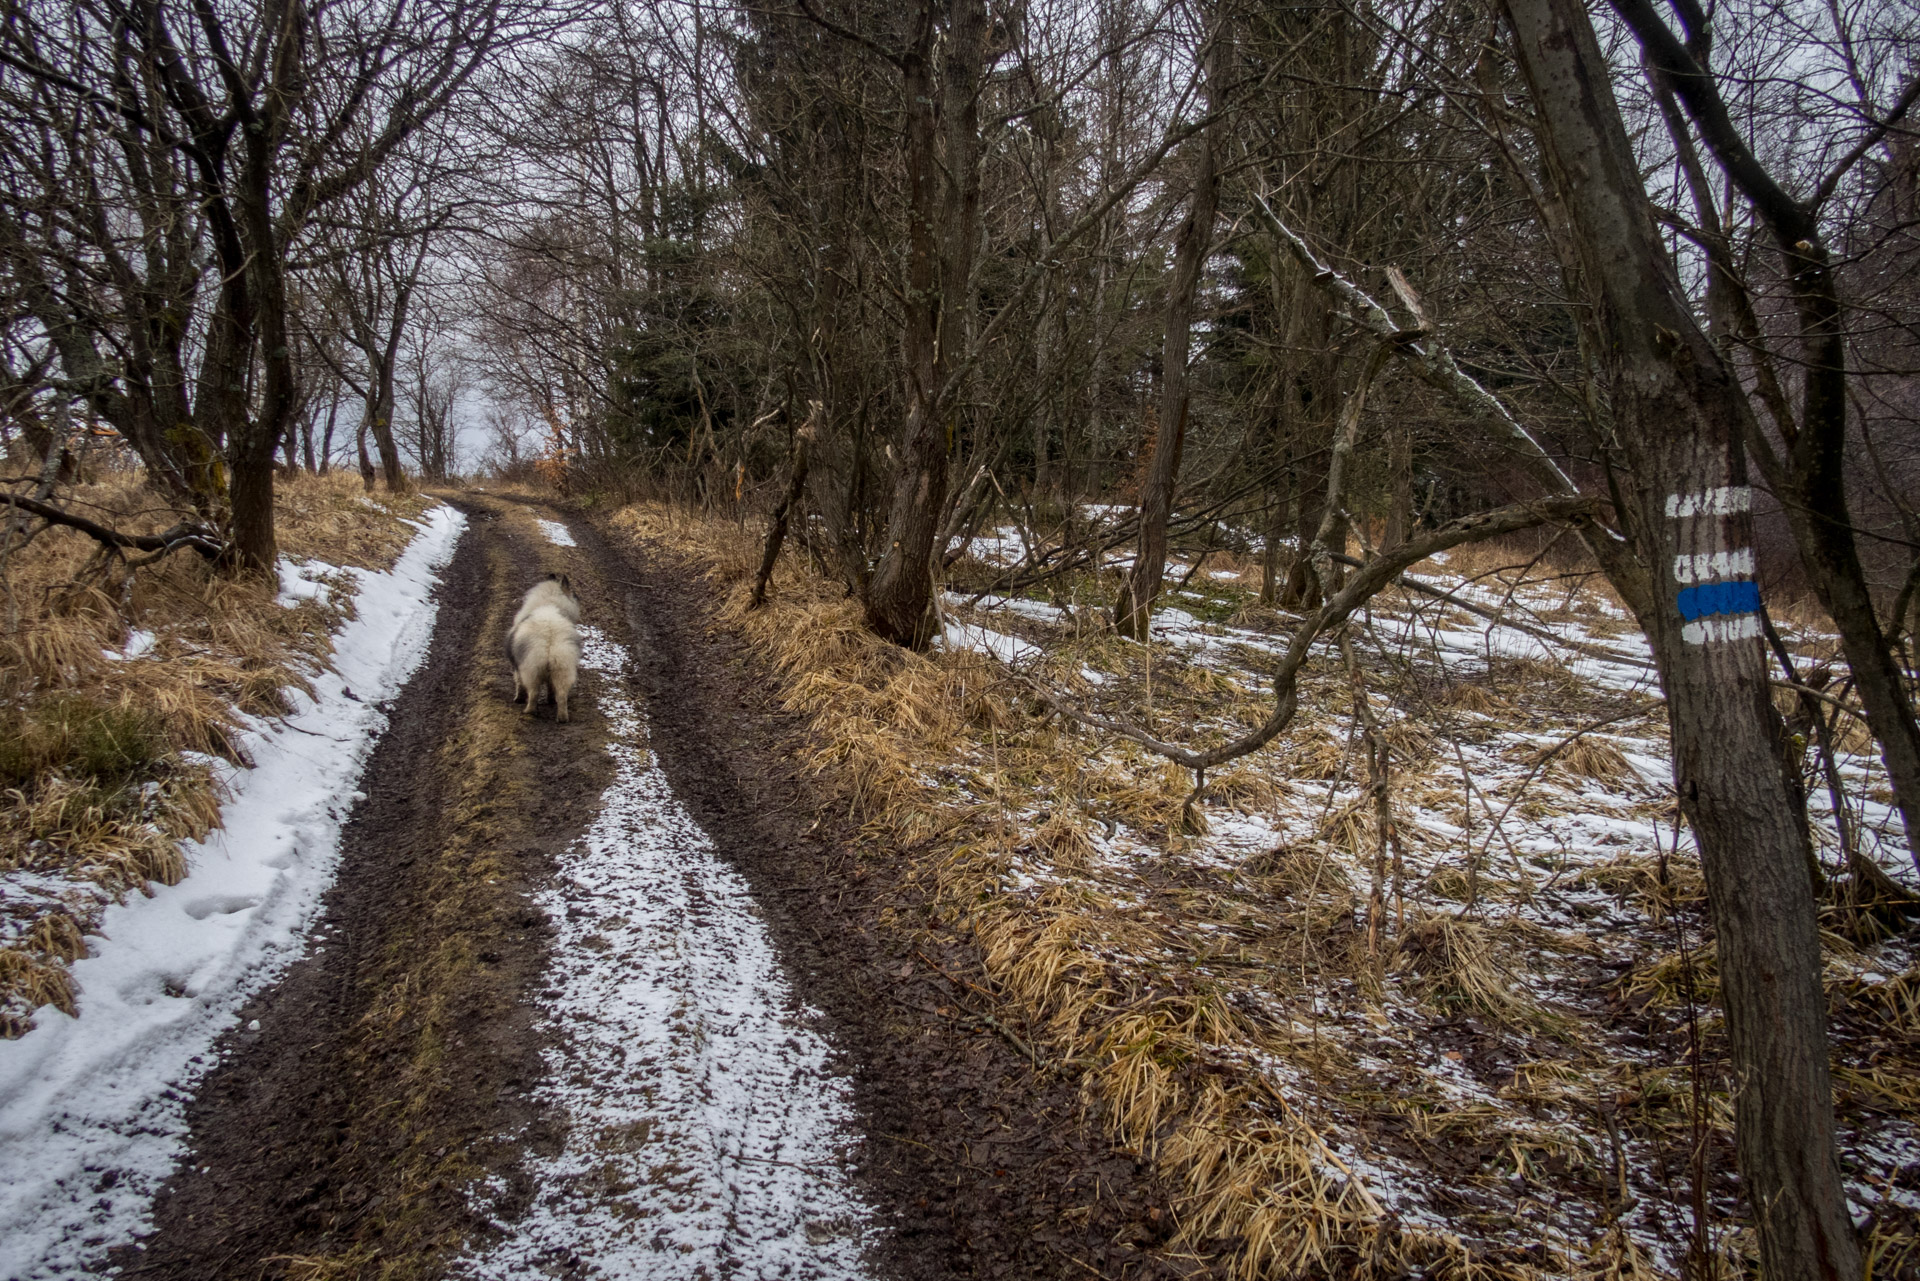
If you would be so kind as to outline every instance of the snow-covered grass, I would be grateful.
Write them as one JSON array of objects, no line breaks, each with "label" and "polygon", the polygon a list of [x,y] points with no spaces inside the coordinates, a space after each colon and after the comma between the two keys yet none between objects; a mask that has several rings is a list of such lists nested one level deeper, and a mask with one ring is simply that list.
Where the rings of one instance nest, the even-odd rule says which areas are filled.
[{"label": "snow-covered grass", "polygon": [[[327,476],[297,475],[276,484],[275,525],[285,562],[279,584],[223,572],[185,551],[134,569],[98,558],[93,540],[73,530],[47,529],[7,556],[9,610],[0,637],[0,1001],[0,1037],[18,1036],[46,1005],[71,1014],[78,1008],[68,965],[84,956],[105,907],[153,884],[170,885],[186,874],[180,842],[202,838],[219,819],[219,763],[246,764],[242,727],[252,720],[283,715],[331,650],[332,634],[351,612],[355,579],[337,566],[384,572],[400,557],[430,503],[415,495],[368,494],[357,474],[336,472]],[[138,472],[112,472],[74,488],[69,499],[108,524],[131,533],[149,532],[174,516],[154,501]]]},{"label": "snow-covered grass", "polygon": [[[584,627],[582,669],[599,676],[596,696],[610,724],[615,777],[585,838],[563,858],[554,886],[539,895],[555,930],[547,1019],[553,1038],[540,1098],[567,1120],[560,1151],[528,1158],[536,1189],[524,1218],[496,1224],[502,1239],[462,1260],[456,1273],[479,1278],[531,1275],[552,1257],[579,1260],[596,1275],[636,1279],[705,1276],[852,1278],[861,1276],[872,1216],[850,1185],[847,1166],[851,1108],[809,1011],[793,998],[743,878],[717,859],[712,843],[677,799],[649,751],[645,717],[624,692],[627,654],[593,627]],[[471,1192],[482,1214],[512,1190],[482,1185]]]},{"label": "snow-covered grass", "polygon": [[[1697,1148],[1706,1182],[1708,1248],[1743,1267],[1751,1247],[1731,1156],[1731,1102],[1702,879],[1674,806],[1663,709],[1644,643],[1596,575],[1524,567],[1535,558],[1476,547],[1425,564],[1416,576],[1481,613],[1417,592],[1389,591],[1350,626],[1356,672],[1328,636],[1308,665],[1292,727],[1265,749],[1197,780],[1129,742],[1035,713],[1034,685],[1178,743],[1216,743],[1261,721],[1272,707],[1271,665],[1297,617],[1257,604],[1258,566],[1223,556],[1230,580],[1172,565],[1151,645],[1117,639],[1102,625],[1119,566],[1046,583],[1047,601],[987,595],[969,608],[960,586],[1005,583],[1004,561],[954,568],[947,624],[963,631],[929,659],[903,655],[864,637],[840,590],[789,564],[767,609],[721,611],[765,655],[823,744],[813,763],[865,825],[878,857],[913,859],[943,919],[971,926],[1006,1018],[1081,1082],[1112,1135],[1180,1183],[1182,1240],[1199,1251],[1223,1249],[1234,1276],[1391,1275],[1422,1268],[1499,1277],[1676,1275],[1693,1233],[1688,1199]],[[1920,977],[1909,942],[1837,900],[1823,907],[1844,1161],[1860,1217],[1887,1258],[1913,1246],[1920,1189],[1912,1108],[1920,1099]],[[1853,734],[1840,765],[1855,829],[1890,876],[1913,879],[1870,744]],[[1787,642],[1806,665],[1834,660],[1833,639],[1803,626]],[[1842,863],[1823,798],[1812,807],[1823,863],[1838,882]],[[1383,750],[1391,766],[1383,827],[1368,763]],[[741,596],[740,572],[715,570]]]},{"label": "snow-covered grass", "polygon": [[564,524],[543,518],[535,518],[538,526],[552,544],[564,547],[573,547],[578,545],[570,532]]},{"label": "snow-covered grass", "polygon": [[[1688,1004],[1699,1012],[1712,1248],[1734,1259],[1748,1250],[1730,1157],[1730,1109],[1702,887],[1684,830],[1676,831],[1663,712],[1645,644],[1598,581],[1485,571],[1484,554],[1424,567],[1428,584],[1499,616],[1497,622],[1416,593],[1384,595],[1351,631],[1361,670],[1350,674],[1329,646],[1308,670],[1296,724],[1271,747],[1218,774],[1189,809],[1179,773],[1121,741],[1045,727],[996,735],[992,789],[960,782],[948,805],[958,812],[987,798],[1018,813],[1005,834],[968,836],[1001,853],[974,918],[1004,941],[1007,985],[1031,989],[1034,1015],[1077,1029],[1067,1049],[1109,1058],[1101,1075],[1134,1134],[1198,1178],[1186,1222],[1196,1242],[1211,1229],[1255,1243],[1239,1262],[1253,1276],[1307,1241],[1386,1242],[1395,1258],[1498,1258],[1505,1249],[1543,1247],[1546,1275],[1636,1265],[1676,1275],[1692,1229],[1685,1203],[1693,1129]],[[1152,647],[1070,632],[1039,603],[986,598],[954,624],[1004,629],[1046,651],[1054,688],[1176,742],[1213,742],[1259,721],[1269,697],[1261,677],[1287,628],[1216,579],[1157,612]],[[1858,1217],[1895,1256],[1914,1242],[1920,1186],[1909,1106],[1920,1094],[1912,946],[1838,902],[1825,910],[1845,1161]],[[1913,868],[1867,742],[1840,760],[1854,832],[1891,877],[1913,884]],[[1280,1151],[1320,1193],[1319,1208],[1262,1206],[1232,1174],[1264,1127]],[[1185,1057],[1272,1091],[1284,1108],[1182,1091],[1171,1064]],[[1391,760],[1391,830],[1378,824],[1358,697],[1365,696]],[[1815,831],[1831,876],[1845,873],[1825,793],[1813,777]],[[1789,640],[1808,663],[1834,660],[1832,638],[1804,629]],[[1115,1021],[1087,1011],[1145,1003],[1167,1015]],[[1300,1141],[1300,1117],[1327,1151]]]},{"label": "snow-covered grass", "polygon": [[[352,786],[387,719],[381,704],[396,693],[426,654],[437,611],[430,593],[466,522],[458,512],[441,505],[426,512],[410,545],[389,570],[282,565],[283,603],[338,592],[353,613],[334,638],[331,665],[306,675],[307,689],[287,692],[288,715],[244,717],[238,745],[251,767],[217,764],[226,795],[221,829],[185,846],[186,878],[105,908],[85,958],[72,963],[80,1016],[44,1008],[25,1035],[0,1047],[0,1275],[23,1279],[79,1276],[105,1248],[131,1240],[148,1225],[151,1196],[184,1152],[184,1098],[209,1067],[214,1038],[233,1024],[240,1006],[303,952],[307,928],[337,864],[339,831],[356,799]],[[6,895],[67,892],[45,874],[7,875]]]}]

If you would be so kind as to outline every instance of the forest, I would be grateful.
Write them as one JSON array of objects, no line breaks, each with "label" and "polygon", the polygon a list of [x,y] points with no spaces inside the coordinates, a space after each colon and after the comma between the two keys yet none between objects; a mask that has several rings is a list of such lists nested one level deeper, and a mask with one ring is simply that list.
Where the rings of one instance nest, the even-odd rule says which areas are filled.
[{"label": "forest", "polygon": [[66,976],[110,903],[190,874],[174,850],[219,822],[218,762],[247,763],[241,730],[287,712],[352,607],[286,595],[293,563],[386,567],[433,502],[534,501],[698,565],[709,619],[763,663],[845,839],[924,898],[899,920],[965,940],[976,1025],[1077,1090],[1084,1125],[1176,1187],[1162,1275],[1896,1278],[1920,1265],[1920,10],[1909,0],[766,0],[0,0],[0,447],[0,988],[8,1037],[87,1002]]}]

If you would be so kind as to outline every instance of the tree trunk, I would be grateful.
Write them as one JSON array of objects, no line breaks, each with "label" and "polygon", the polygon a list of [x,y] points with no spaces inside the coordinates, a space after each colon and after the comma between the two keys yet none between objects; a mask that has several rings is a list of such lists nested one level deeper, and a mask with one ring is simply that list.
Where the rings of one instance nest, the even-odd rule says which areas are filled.
[{"label": "tree trunk", "polygon": [[303,418],[300,431],[301,456],[306,470],[310,475],[317,474],[315,434],[315,422],[310,414]]},{"label": "tree trunk", "polygon": [[331,466],[331,452],[340,398],[337,388],[330,407],[319,453],[317,475],[327,475]]},{"label": "tree trunk", "polygon": [[1287,528],[1291,500],[1292,470],[1290,466],[1270,493],[1270,500],[1273,504],[1268,520],[1262,559],[1262,578],[1259,600],[1261,606],[1271,608],[1277,601],[1280,584],[1281,557],[1280,550]]},{"label": "tree trunk", "polygon": [[403,467],[392,429],[395,404],[394,373],[392,359],[379,361],[373,375],[374,397],[368,407],[370,428],[378,453],[382,477],[390,494],[410,493],[411,486]]},{"label": "tree trunk", "polygon": [[[1309,283],[1302,281],[1295,284],[1293,310],[1287,329],[1292,345],[1310,354],[1299,360],[1282,395],[1293,425],[1297,500],[1294,512],[1294,548],[1280,602],[1287,609],[1308,610],[1319,607],[1324,595],[1308,553],[1322,521],[1339,386],[1341,356],[1333,342],[1335,318],[1331,307]],[[1337,527],[1337,542],[1344,548],[1346,528],[1343,521]]]},{"label": "tree trunk", "polygon": [[[931,641],[935,619],[932,561],[946,506],[955,423],[949,379],[963,361],[966,307],[978,239],[980,194],[978,104],[989,24],[984,0],[953,0],[948,32],[937,41],[934,0],[923,0],[916,48],[903,58],[909,229],[905,341],[908,414],[895,463],[885,548],[867,590],[866,619],[877,635],[898,644],[920,649]],[[936,48],[944,51],[937,100],[933,61]]]},{"label": "tree trunk", "polygon": [[[245,358],[231,367],[232,383],[221,390],[219,422],[225,427],[233,558],[244,571],[272,576],[278,560],[273,507],[273,459],[290,420],[296,383],[288,324],[286,284],[273,207],[273,158],[279,143],[276,128],[263,121],[244,133],[244,159],[233,203],[247,255],[235,275],[236,352]],[[295,56],[305,15],[301,11],[280,34],[274,50],[275,58]],[[246,400],[247,372],[256,351],[260,368],[259,392],[251,414]],[[251,321],[251,327],[239,328],[242,317]]]},{"label": "tree trunk", "polygon": [[1882,629],[1858,553],[1844,479],[1848,427],[1844,310],[1830,254],[1822,240],[1818,209],[1795,200],[1780,188],[1738,135],[1708,69],[1706,32],[1684,46],[1644,0],[1615,0],[1614,6],[1641,42],[1649,74],[1699,209],[1710,261],[1708,310],[1730,341],[1742,331],[1757,336],[1758,326],[1745,285],[1722,232],[1705,174],[1673,100],[1682,102],[1726,176],[1748,199],[1774,236],[1783,278],[1790,283],[1800,329],[1802,389],[1798,429],[1766,355],[1759,355],[1759,395],[1773,406],[1786,453],[1779,456],[1749,418],[1748,432],[1769,487],[1781,502],[1814,594],[1837,624],[1851,672],[1877,738],[1912,857],[1920,868],[1920,727],[1888,634]]},{"label": "tree trunk", "polygon": [[795,434],[790,480],[787,492],[773,514],[765,541],[762,558],[751,595],[749,609],[758,609],[764,604],[766,592],[786,534],[791,515],[799,506],[810,467],[810,448],[816,436],[824,408],[821,401],[811,401],[809,416]]},{"label": "tree trunk", "polygon": [[12,415],[22,431],[30,457],[52,460],[52,470],[43,475],[42,480],[50,479],[61,484],[72,483],[76,473],[74,457],[66,442],[68,414],[65,401],[60,401],[55,410],[56,427],[50,428],[44,423],[28,397],[22,395]]},{"label": "tree trunk", "polygon": [[1389,428],[1389,509],[1382,545],[1389,548],[1410,538],[1413,517],[1411,428],[1404,419],[1393,421]]},{"label": "tree trunk", "polygon": [[1376,341],[1364,361],[1353,389],[1347,393],[1329,451],[1326,492],[1319,524],[1303,556],[1310,562],[1316,581],[1327,596],[1341,588],[1340,570],[1332,557],[1346,553],[1348,523],[1344,508],[1347,466],[1360,433],[1365,404],[1371,388],[1391,353],[1388,344]]},{"label": "tree trunk", "polygon": [[[1188,214],[1178,236],[1167,296],[1161,366],[1161,399],[1158,431],[1140,496],[1140,531],[1134,564],[1114,606],[1114,626],[1120,635],[1143,641],[1149,639],[1151,613],[1162,585],[1167,551],[1167,533],[1190,410],[1188,370],[1194,302],[1200,276],[1211,244],[1218,199],[1214,124],[1201,136]],[[1225,33],[1215,32],[1208,54],[1208,81],[1218,83]]]},{"label": "tree trunk", "polygon": [[[1840,460],[1835,458],[1774,482],[1816,597],[1835,621],[1857,690],[1880,749],[1913,860],[1920,868],[1920,729],[1887,633],[1881,627],[1859,557],[1842,485]],[[1844,424],[1834,434],[1844,439]]]},{"label": "tree trunk", "polygon": [[1644,625],[1668,701],[1678,798],[1699,846],[1711,902],[1736,1095],[1737,1159],[1759,1234],[1764,1274],[1773,1278],[1858,1278],[1862,1266],[1836,1157],[1819,940],[1806,870],[1811,852],[1785,775],[1788,767],[1770,699],[1751,563],[1750,497],[1741,447],[1747,411],[1743,393],[1694,318],[1661,243],[1608,80],[1608,68],[1580,0],[1504,0],[1519,63],[1532,92],[1550,173],[1569,210],[1583,273],[1598,302],[1615,427],[1633,484],[1622,515],[1647,565],[1659,568]]}]

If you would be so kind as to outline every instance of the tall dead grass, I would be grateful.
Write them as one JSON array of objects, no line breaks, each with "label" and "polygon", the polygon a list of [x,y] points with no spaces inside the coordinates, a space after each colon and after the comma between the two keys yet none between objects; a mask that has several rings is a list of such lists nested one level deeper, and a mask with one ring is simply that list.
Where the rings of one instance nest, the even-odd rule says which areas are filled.
[{"label": "tall dead grass", "polygon": [[[1157,969],[1151,957],[1177,960],[1187,946],[1101,887],[1100,831],[1117,823],[1178,846],[1194,781],[1184,772],[1122,744],[1107,750],[1033,712],[997,666],[972,651],[911,654],[873,638],[844,590],[783,559],[766,606],[747,608],[758,549],[756,533],[659,505],[626,507],[609,517],[614,529],[697,555],[720,591],[719,622],[748,640],[781,677],[784,705],[808,716],[818,745],[809,764],[878,851],[908,855],[940,918],[970,930],[980,946],[988,979],[1041,1046],[1053,1070],[1077,1073],[1090,1112],[1116,1142],[1152,1161],[1187,1192],[1178,1240],[1189,1248],[1225,1250],[1233,1277],[1401,1276],[1408,1267],[1466,1261],[1458,1242],[1409,1230],[1379,1203],[1304,1117],[1273,1091],[1254,1059],[1315,1056],[1290,1033],[1237,1007],[1225,990]],[[1117,689],[1148,678],[1169,716],[1222,698],[1215,673],[1123,673]],[[1225,807],[1270,806],[1281,790],[1271,773],[1249,762],[1214,779],[1207,795]],[[1317,922],[1328,894],[1351,896],[1336,872],[1306,875],[1295,888]],[[1332,773],[1345,744],[1309,742],[1310,777]],[[1240,926],[1258,949],[1289,939],[1253,918]],[[1003,893],[1016,867],[1046,879],[1032,894]],[[1062,683],[1075,679],[1081,655],[1052,658]],[[1130,648],[1107,656],[1112,667],[1136,661]]]},{"label": "tall dead grass", "polygon": [[[275,584],[220,575],[188,552],[133,571],[75,530],[47,529],[0,560],[0,881],[9,889],[0,908],[0,1036],[19,1036],[44,1004],[72,1013],[77,1008],[66,965],[86,954],[84,940],[104,906],[152,883],[173,884],[188,873],[179,843],[204,836],[220,821],[215,759],[245,764],[239,736],[243,718],[284,714],[287,697],[331,651],[331,631],[352,611],[351,597],[340,591],[282,606]],[[277,484],[277,531],[284,556],[341,566],[388,568],[414,535],[401,519],[421,513],[424,501],[366,494],[357,475],[335,472],[325,478],[298,475]],[[137,472],[108,472],[61,495],[73,508],[122,531],[151,532],[176,520],[144,487]]]},{"label": "tall dead grass", "polygon": [[[1710,943],[1679,961],[1673,929],[1697,929],[1705,891],[1695,862],[1636,851],[1562,867],[1551,852],[1507,844],[1500,821],[1571,816],[1597,802],[1667,811],[1628,758],[1626,726],[1567,736],[1570,718],[1618,710],[1559,663],[1497,656],[1480,676],[1371,673],[1409,869],[1384,898],[1385,841],[1365,787],[1366,750],[1339,720],[1354,698],[1346,675],[1322,663],[1305,672],[1298,726],[1195,791],[1193,777],[1134,747],[1042,716],[1002,667],[971,651],[911,655],[871,638],[843,588],[783,559],[764,609],[746,609],[758,531],[652,504],[613,513],[615,529],[665,544],[705,565],[719,600],[719,621],[765,657],[788,707],[807,716],[816,742],[809,764],[880,856],[903,861],[929,893],[937,921],[971,933],[1005,1022],[1023,1029],[1046,1067],[1078,1080],[1091,1119],[1181,1187],[1177,1247],[1212,1255],[1232,1277],[1650,1278],[1667,1274],[1644,1240],[1610,1218],[1660,1192],[1657,1173],[1699,1141],[1689,1111],[1705,1101],[1704,1129],[1723,1152],[1732,1132],[1731,1089],[1711,1078],[1695,1093],[1686,1067],[1631,1068],[1613,1041],[1625,1011],[1651,1010],[1670,1028],[1684,987],[1709,1038],[1717,1035]],[[1176,652],[1084,633],[1071,621],[1043,634],[1039,676],[1088,704],[1192,739],[1258,719],[1261,690]],[[1830,995],[1878,1037],[1910,1037],[1916,1008],[1906,979],[1876,987],[1835,977]],[[1233,814],[1285,816],[1302,835],[1233,863],[1188,817],[1210,809],[1223,831]],[[1579,922],[1617,911],[1634,919],[1630,939],[1538,925],[1514,908],[1534,894],[1581,894]],[[1464,788],[1456,740],[1503,746],[1513,768]],[[1493,548],[1447,568],[1518,580],[1514,549]],[[1567,599],[1584,626],[1607,615],[1610,598],[1593,583]],[[1907,1080],[1841,1073],[1865,1097],[1889,1101]],[[1388,1194],[1395,1182],[1419,1204],[1456,1206],[1444,1229]],[[1485,1152],[1456,1176],[1436,1152]],[[1742,1237],[1727,1231],[1718,1248],[1735,1276]],[[1592,1216],[1542,1212],[1547,1203],[1596,1207]],[[1469,1105],[1456,1093],[1463,1074],[1483,1092]],[[1490,1063],[1513,1062],[1508,1083]]]}]

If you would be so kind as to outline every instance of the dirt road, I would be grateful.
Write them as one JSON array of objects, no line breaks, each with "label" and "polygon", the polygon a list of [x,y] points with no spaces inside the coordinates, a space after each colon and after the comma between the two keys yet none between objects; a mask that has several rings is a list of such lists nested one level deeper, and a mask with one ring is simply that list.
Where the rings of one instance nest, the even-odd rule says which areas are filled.
[{"label": "dirt road", "polygon": [[[974,960],[960,940],[917,927],[924,914],[884,861],[856,860],[834,815],[818,808],[798,765],[804,732],[779,711],[749,657],[708,627],[708,594],[698,577],[662,549],[613,543],[586,519],[513,499],[456,495],[472,521],[442,585],[440,620],[428,661],[396,701],[344,839],[341,870],[308,956],[248,1008],[189,1108],[193,1154],[156,1202],[157,1233],[114,1261],[144,1277],[1016,1277],[1197,1275],[1199,1266],[1158,1250],[1174,1226],[1167,1193],[1083,1127],[1073,1087],[1024,1061],[966,985]],[[521,590],[549,569],[573,575],[590,630],[572,724],[516,715],[500,641]]]}]

